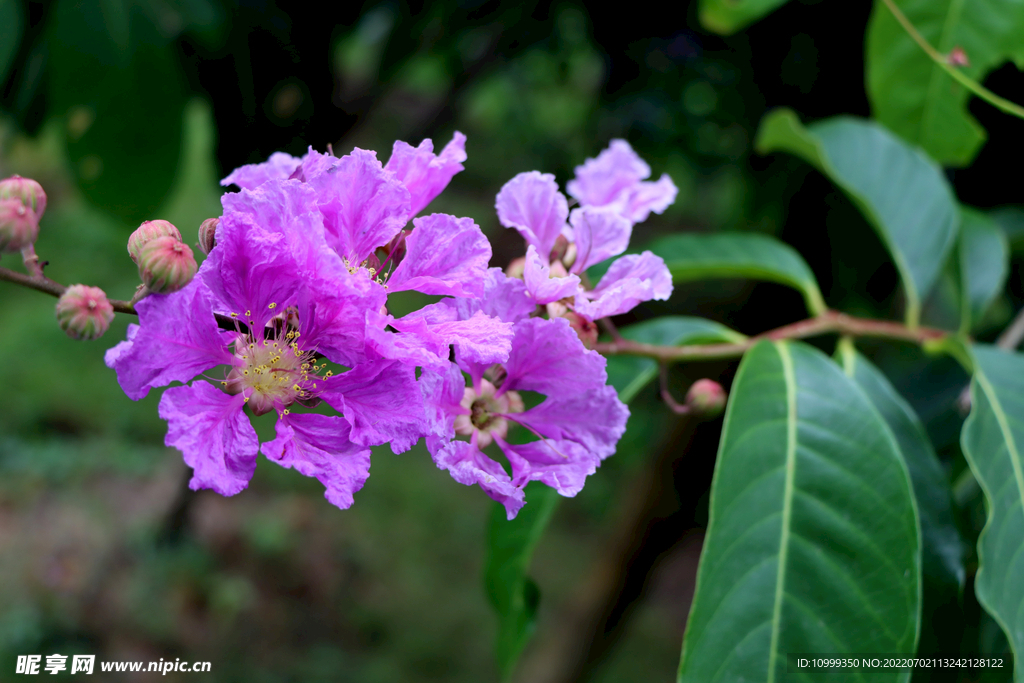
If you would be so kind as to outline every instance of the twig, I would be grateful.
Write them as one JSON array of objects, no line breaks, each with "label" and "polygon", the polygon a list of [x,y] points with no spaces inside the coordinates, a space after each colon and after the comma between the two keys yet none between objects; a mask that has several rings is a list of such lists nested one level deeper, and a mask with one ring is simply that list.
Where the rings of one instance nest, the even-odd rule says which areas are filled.
[{"label": "twig", "polygon": [[669,364],[663,361],[660,365],[660,390],[662,399],[671,410],[677,414],[684,416],[692,412],[689,407],[676,401],[672,395],[668,382],[668,376]]},{"label": "twig", "polygon": [[949,75],[979,97],[1005,113],[1024,119],[1024,108],[993,93],[974,80],[964,74],[952,64],[921,35],[910,21],[895,4],[894,0],[881,0],[908,34],[935,63]]},{"label": "twig", "polygon": [[613,341],[617,343],[625,341],[616,327],[609,317],[599,318],[598,322],[607,334],[612,337]]},{"label": "twig", "polygon": [[778,328],[750,338],[742,342],[681,346],[663,346],[627,340],[597,343],[595,350],[606,355],[625,355],[642,356],[665,362],[732,358],[742,355],[761,340],[799,339],[831,333],[837,333],[854,337],[874,337],[908,341],[920,344],[930,341],[942,339],[953,334],[947,331],[921,327],[911,328],[893,321],[859,318],[834,311],[827,311],[822,315]]}]

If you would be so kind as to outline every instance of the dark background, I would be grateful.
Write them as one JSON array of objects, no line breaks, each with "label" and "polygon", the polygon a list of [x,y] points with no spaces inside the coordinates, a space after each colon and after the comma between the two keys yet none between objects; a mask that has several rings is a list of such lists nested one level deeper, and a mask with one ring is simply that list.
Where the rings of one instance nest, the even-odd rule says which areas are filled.
[{"label": "dark background", "polygon": [[[492,198],[513,174],[533,169],[555,173],[561,184],[614,137],[625,137],[658,175],[668,172],[681,191],[675,206],[634,229],[635,247],[669,231],[747,230],[775,235],[797,248],[811,265],[830,306],[861,315],[896,317],[900,310],[896,273],[876,235],[842,194],[803,163],[785,155],[759,157],[750,149],[758,123],[769,107],[790,106],[806,120],[871,113],[864,91],[863,46],[869,3],[794,1],[738,35],[724,38],[701,30],[693,2],[666,14],[635,6],[523,2],[346,3],[313,9],[209,0],[0,2],[0,173],[35,176],[51,196],[37,249],[56,280],[100,285],[113,297],[128,298],[138,280],[123,245],[140,220],[170,218],[191,241],[201,219],[218,214],[216,178],[277,151],[374,149],[386,161],[393,141],[432,138],[439,149],[457,129],[468,135],[466,168],[430,209],[473,217],[491,238],[499,267],[523,252],[520,236],[496,223]],[[233,498],[183,494],[184,467],[177,452],[163,448],[155,395],[135,405],[121,394],[101,354],[125,334],[121,319],[101,341],[77,344],[60,334],[45,296],[0,284],[0,681],[10,677],[17,653],[96,653],[101,658],[211,660],[210,681],[496,681],[490,649],[496,628],[479,579],[490,500],[436,470],[425,452],[375,454],[372,477],[348,512],[328,506],[317,483],[261,462],[251,489]],[[694,427],[672,418],[651,386],[635,400],[629,434],[579,497],[562,505],[536,556],[534,571],[543,595],[537,635],[518,673],[519,680],[665,681],[675,670],[704,525],[720,420]],[[991,339],[1021,304],[1021,219],[1012,205],[1020,202],[1021,123],[975,100],[970,108],[991,136],[971,168],[947,171],[961,202],[995,211],[1015,248],[1008,293],[992,308],[978,335]],[[865,345],[923,418],[954,480],[965,466],[956,440],[962,418],[952,405],[967,379],[952,363],[927,358],[911,347]],[[799,294],[780,286],[728,281],[678,287],[670,302],[640,308],[618,324],[668,313],[707,316],[750,335],[806,316]],[[922,648],[943,652],[999,652],[1006,644],[967,590],[929,585]],[[678,396],[700,376],[730,383],[735,362],[678,367],[671,379]],[[926,307],[926,324],[956,328],[954,297],[943,284]],[[1007,64],[984,83],[1009,99],[1024,101],[1024,76]],[[963,532],[972,542],[983,518],[978,492],[957,490]]]}]

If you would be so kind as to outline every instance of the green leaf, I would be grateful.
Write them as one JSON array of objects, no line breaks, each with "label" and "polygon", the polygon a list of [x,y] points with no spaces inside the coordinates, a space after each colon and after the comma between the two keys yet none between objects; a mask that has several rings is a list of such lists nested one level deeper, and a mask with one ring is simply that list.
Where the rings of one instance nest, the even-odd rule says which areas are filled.
[{"label": "green leaf", "polygon": [[[744,341],[746,337],[716,322],[701,318],[681,316],[666,316],[624,327],[620,331],[621,335],[628,340],[660,345],[675,346],[718,343],[738,343]],[[615,387],[622,402],[629,403],[658,373],[658,363],[652,359],[634,356],[610,356],[608,360],[607,370],[610,384]]]},{"label": "green leaf", "polygon": [[813,273],[799,254],[789,246],[768,236],[754,233],[725,233],[705,234],[685,233],[665,237],[656,241],[649,247],[651,251],[664,259],[676,283],[705,279],[746,278],[774,281],[797,289],[803,294],[809,313],[818,314],[827,310]]},{"label": "green leaf", "polygon": [[759,19],[789,1],[787,0],[701,0],[699,7],[699,18],[702,26],[716,33],[727,35],[734,33]]},{"label": "green leaf", "polygon": [[847,117],[836,117],[804,127],[790,109],[780,109],[769,113],[761,123],[755,146],[760,154],[784,150],[807,161],[840,187],[860,209],[879,235],[891,255],[900,274],[907,300],[906,315],[909,324],[918,324],[922,301],[936,281],[955,240],[959,221],[954,195],[940,168],[918,150],[912,148],[876,123]]},{"label": "green leaf", "polygon": [[[876,2],[868,27],[866,42],[866,74],[867,90],[875,118],[910,143],[920,146],[941,164],[958,166],[968,166],[986,137],[985,131],[969,113],[967,107],[970,93],[941,69],[913,40],[883,3]],[[959,68],[965,75],[980,82],[996,67],[1011,59],[1024,66],[1024,43],[1020,39],[1024,26],[1024,5],[1014,0],[895,0],[896,4],[923,37],[941,53],[945,54],[958,47],[964,50],[970,64]]]},{"label": "green leaf", "polygon": [[[698,570],[697,584],[684,638],[679,682],[788,681],[787,653],[913,653],[918,636],[920,599],[920,535],[909,477],[891,432],[859,387],[819,351],[800,343],[762,341],[745,355],[732,387],[711,490],[710,520]],[[860,676],[843,673],[841,679],[824,673],[817,680],[907,681],[909,671],[887,670]]]},{"label": "green leaf", "polygon": [[1005,235],[993,219],[970,207],[961,207],[961,224],[958,245],[958,255],[962,297],[961,310],[961,332],[968,333],[982,318],[988,307],[1004,287],[1009,267],[1009,246]]},{"label": "green leaf", "polygon": [[922,535],[922,557],[924,574],[946,584],[952,584],[962,588],[965,578],[965,570],[963,564],[964,544],[953,518],[950,482],[920,420],[911,407],[888,381],[884,374],[862,355],[849,348],[842,355],[844,369],[857,383],[877,409],[893,434],[909,473],[919,513]]},{"label": "green leaf", "polygon": [[0,86],[6,81],[7,75],[18,49],[24,27],[23,22],[23,15],[20,0],[0,0],[0,26],[4,27],[0,32]]},{"label": "green leaf", "polygon": [[[1024,649],[1024,516],[1024,379],[1024,356],[990,346],[976,345],[971,348],[974,370],[971,386],[972,410],[962,429],[961,444],[966,459],[985,494],[988,520],[977,542],[979,569],[975,579],[975,591],[979,601],[1005,632],[1016,659]],[[1024,669],[1017,661],[1014,681],[1024,681]]]},{"label": "green leaf", "polygon": [[523,648],[533,633],[540,591],[527,574],[534,549],[547,526],[558,502],[556,490],[534,481],[525,489],[529,503],[522,508],[515,519],[507,521],[505,508],[495,502],[489,524],[488,549],[484,578],[488,597],[499,616],[499,631],[496,644],[496,655],[503,678],[509,677]]}]

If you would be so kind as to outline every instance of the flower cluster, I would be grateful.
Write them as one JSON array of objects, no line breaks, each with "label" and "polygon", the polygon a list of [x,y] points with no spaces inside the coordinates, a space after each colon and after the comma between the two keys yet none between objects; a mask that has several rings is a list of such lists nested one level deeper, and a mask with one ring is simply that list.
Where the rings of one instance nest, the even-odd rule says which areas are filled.
[{"label": "flower cluster", "polygon": [[[436,464],[463,484],[476,484],[506,507],[510,520],[525,503],[523,491],[528,481],[540,481],[568,496],[575,495],[603,458],[613,454],[629,414],[607,382],[604,357],[585,347],[568,313],[590,320],[623,312],[645,299],[667,297],[672,285],[662,262],[648,253],[618,259],[593,291],[581,286],[585,268],[625,250],[633,223],[670,204],[676,191],[670,180],[643,182],[650,172],[622,140],[580,168],[568,190],[581,204],[571,215],[551,176],[534,173],[518,175],[499,193],[497,208],[501,223],[519,229],[530,245],[522,280],[490,267],[491,245],[473,220],[442,214],[419,215],[463,167],[465,137],[459,134],[437,155],[428,139],[416,147],[398,141],[384,166],[373,152],[358,149],[340,158],[310,150],[302,159],[276,152],[267,162],[238,168],[221,182],[242,189],[222,196],[223,215],[203,224],[199,242],[208,256],[190,282],[176,292],[151,294],[136,303],[139,321],[105,357],[129,398],[138,400],[154,388],[180,382],[163,393],[158,412],[169,423],[166,443],[179,449],[195,472],[190,485],[232,495],[248,486],[258,454],[323,482],[329,502],[346,509],[369,475],[370,447],[387,443],[399,454],[423,438]],[[443,298],[397,319],[388,309],[388,296],[406,289]],[[260,443],[247,415],[277,414],[275,439]],[[508,470],[485,452],[499,449],[508,460]]]}]

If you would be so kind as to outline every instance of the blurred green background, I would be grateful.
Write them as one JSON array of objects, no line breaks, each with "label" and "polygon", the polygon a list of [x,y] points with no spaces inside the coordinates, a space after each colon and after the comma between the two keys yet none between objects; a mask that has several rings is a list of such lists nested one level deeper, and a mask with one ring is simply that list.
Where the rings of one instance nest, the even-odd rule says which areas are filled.
[{"label": "blurred green background", "polygon": [[[824,179],[791,157],[756,157],[750,144],[759,119],[770,106],[790,105],[806,117],[869,113],[863,87],[863,37],[869,5],[798,1],[729,39],[704,33],[689,2],[667,12],[617,6],[601,10],[575,2],[350,3],[330,9],[220,0],[0,1],[0,176],[18,173],[41,181],[50,198],[36,249],[56,281],[100,286],[112,297],[129,299],[139,279],[125,249],[127,237],[143,219],[170,219],[192,243],[201,220],[219,214],[219,179],[239,165],[263,160],[273,151],[374,149],[386,161],[393,141],[431,137],[439,149],[457,129],[468,135],[466,168],[430,209],[472,217],[492,239],[497,267],[522,253],[521,237],[497,225],[493,196],[515,173],[534,169],[555,173],[561,183],[614,137],[626,137],[658,175],[668,172],[680,190],[675,206],[634,229],[635,247],[671,231],[750,230],[779,236],[800,250],[815,271],[830,306],[863,315],[888,316],[898,309],[896,272],[858,211]],[[317,482],[261,461],[250,489],[233,498],[182,492],[187,473],[179,454],[162,446],[165,428],[155,412],[160,391],[135,404],[124,396],[101,356],[125,334],[126,315],[99,342],[73,343],[57,329],[48,297],[0,282],[0,680],[12,679],[16,654],[95,653],[102,659],[212,661],[211,681],[491,681],[499,678],[490,652],[496,628],[480,579],[490,500],[436,469],[422,447],[401,456],[376,452],[369,481],[347,512],[328,505]],[[560,508],[536,555],[533,573],[543,593],[537,636],[526,652],[517,681],[665,681],[673,677],[696,568],[720,421],[682,431],[651,387],[633,403],[629,433],[579,497]],[[973,167],[950,174],[961,201],[995,211],[1015,248],[1009,293],[993,309],[981,335],[991,338],[1021,304],[1024,221],[1017,209],[1022,139],[1012,122],[983,107],[971,106],[990,138]],[[799,295],[779,286],[736,281],[680,286],[670,302],[640,308],[619,324],[670,312],[711,317],[749,335],[805,316]],[[867,348],[919,411],[954,478],[964,467],[957,440],[961,418],[951,404],[967,381],[953,363],[936,362],[907,347]],[[970,652],[999,651],[998,630],[981,616],[970,589],[962,596],[938,596],[923,639]],[[573,641],[604,567],[617,557],[630,564],[593,643]],[[710,376],[728,385],[735,362],[684,366],[671,377],[679,397],[693,379]],[[955,303],[940,291],[927,306],[926,323],[956,327]],[[968,540],[984,518],[976,490],[958,499]],[[986,83],[1000,92],[1022,92],[1022,75],[1010,66],[991,75]],[[672,462],[664,495],[651,493],[652,467]],[[637,506],[655,500],[639,528],[629,527]],[[20,270],[19,258],[5,254],[0,265]]]}]

